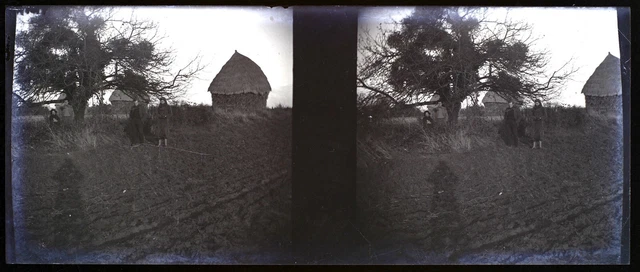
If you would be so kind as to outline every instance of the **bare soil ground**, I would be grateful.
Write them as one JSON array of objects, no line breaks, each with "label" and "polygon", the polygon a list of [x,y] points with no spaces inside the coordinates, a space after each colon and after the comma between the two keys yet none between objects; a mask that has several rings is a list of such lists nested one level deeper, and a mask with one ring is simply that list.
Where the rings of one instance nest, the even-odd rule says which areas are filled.
[{"label": "bare soil ground", "polygon": [[622,142],[621,125],[590,123],[581,128],[548,130],[543,149],[531,149],[526,144],[516,148],[507,147],[496,137],[495,146],[476,148],[467,153],[425,154],[417,145],[412,148],[391,148],[389,160],[378,159],[375,163],[359,164],[357,185],[359,225],[367,246],[353,255],[364,263],[447,264],[611,264],[619,262],[622,194]]},{"label": "bare soil ground", "polygon": [[123,134],[120,143],[100,147],[92,150],[73,150],[66,152],[50,152],[44,147],[29,147],[13,154],[13,186],[16,238],[16,254],[20,263],[285,263],[290,250],[291,170],[291,110],[273,111],[267,118],[250,118],[241,122],[226,120],[215,120],[209,125],[201,127],[186,127],[177,125],[170,133],[169,146],[211,155],[205,156],[168,148],[160,148],[149,145],[130,148]]}]

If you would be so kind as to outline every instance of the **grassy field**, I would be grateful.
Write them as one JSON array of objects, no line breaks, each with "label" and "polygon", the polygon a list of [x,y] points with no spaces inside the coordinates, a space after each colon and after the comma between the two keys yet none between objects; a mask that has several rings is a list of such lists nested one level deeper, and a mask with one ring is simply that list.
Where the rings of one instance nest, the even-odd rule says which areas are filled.
[{"label": "grassy field", "polygon": [[567,114],[567,118],[555,116],[546,126],[543,149],[531,149],[530,138],[523,138],[520,147],[506,147],[497,133],[499,122],[476,120],[461,121],[458,129],[449,131],[423,132],[419,125],[408,123],[382,124],[360,127],[358,133],[357,201],[359,220],[358,225],[367,246],[354,254],[353,258],[365,263],[448,264],[598,264],[619,262],[622,194],[622,127],[619,120],[591,119]]},{"label": "grassy field", "polygon": [[84,127],[51,131],[43,121],[13,123],[12,163],[17,262],[24,263],[285,263],[290,253],[291,167],[291,109],[272,109],[254,113],[213,111],[208,107],[182,107],[175,109],[168,143],[171,148],[158,148],[149,144],[131,149],[123,131],[123,121],[109,117],[88,118]]},{"label": "grassy field", "polygon": [[[380,123],[385,124],[393,124],[397,125],[406,124],[404,125],[415,124],[420,125],[421,119],[421,117],[393,117],[391,118],[387,118],[380,120]],[[503,116],[481,116],[483,117],[478,117],[480,118],[489,121],[497,121],[502,120]],[[459,120],[467,120],[466,116],[461,116],[460,115]]]}]

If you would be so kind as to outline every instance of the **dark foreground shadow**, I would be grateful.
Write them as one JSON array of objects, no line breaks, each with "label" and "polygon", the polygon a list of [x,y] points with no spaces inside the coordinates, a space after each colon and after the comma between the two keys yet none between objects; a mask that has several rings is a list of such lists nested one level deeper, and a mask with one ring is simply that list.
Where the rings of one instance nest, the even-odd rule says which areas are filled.
[{"label": "dark foreground shadow", "polygon": [[58,183],[57,193],[53,210],[52,222],[50,224],[50,232],[52,235],[52,240],[51,247],[70,253],[76,254],[88,249],[93,237],[86,221],[85,206],[80,193],[80,186],[84,181],[84,177],[72,162],[71,158],[65,158],[64,162],[60,168],[55,172],[52,178]]},{"label": "dark foreground shadow", "polygon": [[[458,246],[463,240],[463,235],[460,230],[461,225],[460,210],[460,206],[456,200],[455,192],[459,179],[444,161],[440,161],[426,182],[434,184],[433,192],[434,196],[431,200],[431,213],[434,215],[429,224],[432,229],[431,240],[426,246],[428,250],[433,252],[438,255],[457,250]],[[448,260],[455,262],[455,257]]]},{"label": "dark foreground shadow", "polygon": [[422,174],[423,180],[419,181],[425,183],[427,191],[414,193],[425,195],[424,202],[407,201],[392,214],[380,214],[380,217],[388,217],[393,219],[377,218],[386,224],[374,223],[370,217],[364,220],[371,220],[369,224],[378,224],[379,228],[376,232],[368,233],[368,237],[374,237],[371,242],[375,244],[372,254],[359,254],[367,263],[376,264],[449,264],[458,263],[454,253],[463,248],[467,239],[465,234],[461,231],[463,227],[460,213],[461,209],[456,197],[456,191],[459,187],[459,179],[452,169],[443,161],[438,161],[432,171]]}]

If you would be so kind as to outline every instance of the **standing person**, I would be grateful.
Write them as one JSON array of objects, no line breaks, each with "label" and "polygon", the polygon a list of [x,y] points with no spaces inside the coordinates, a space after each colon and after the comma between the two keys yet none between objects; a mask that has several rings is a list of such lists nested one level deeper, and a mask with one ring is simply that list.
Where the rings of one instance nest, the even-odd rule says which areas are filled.
[{"label": "standing person", "polygon": [[445,109],[442,105],[442,102],[438,102],[434,110],[436,124],[440,125],[444,125],[446,122],[447,116],[446,107]]},{"label": "standing person", "polygon": [[517,125],[519,122],[519,117],[520,117],[518,108],[514,106],[514,102],[509,102],[509,107],[505,109],[504,115],[505,133],[506,133],[507,145],[518,147],[518,140]]},{"label": "standing person", "polygon": [[534,106],[532,111],[533,121],[533,147],[531,148],[536,148],[536,143],[538,143],[538,148],[542,148],[541,146],[542,142],[541,140],[543,132],[543,121],[546,116],[546,112],[539,99],[535,99]]},{"label": "standing person", "polygon": [[166,98],[160,98],[160,103],[157,109],[158,123],[157,122],[158,130],[158,136],[159,138],[158,143],[158,147],[160,147],[163,141],[166,148],[167,144],[168,124],[168,119],[172,114],[171,107],[167,103]]},{"label": "standing person", "polygon": [[423,127],[425,130],[430,129],[433,127],[434,120],[432,119],[431,114],[427,109],[424,113],[422,120],[423,126]]},{"label": "standing person", "polygon": [[132,139],[132,146],[136,146],[144,144],[143,121],[142,119],[143,117],[142,109],[137,99],[135,99],[134,104],[131,108],[129,114],[129,124],[131,129]]},{"label": "standing person", "polygon": [[63,104],[60,109],[61,109],[62,117],[63,121],[68,124],[72,123],[74,115],[72,106],[70,105],[68,100],[64,100]]},{"label": "standing person", "polygon": [[57,110],[55,109],[51,109],[50,112],[49,119],[49,123],[52,128],[58,128],[60,125],[60,119],[57,113]]}]

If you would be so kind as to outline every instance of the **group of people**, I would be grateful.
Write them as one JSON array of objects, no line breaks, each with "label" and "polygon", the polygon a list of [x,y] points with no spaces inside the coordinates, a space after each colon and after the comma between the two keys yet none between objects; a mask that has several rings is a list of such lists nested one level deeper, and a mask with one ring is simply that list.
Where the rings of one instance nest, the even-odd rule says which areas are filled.
[{"label": "group of people", "polygon": [[445,124],[447,120],[447,113],[445,108],[443,107],[441,102],[438,102],[436,106],[436,107],[433,108],[434,113],[434,117],[432,117],[431,111],[427,110],[423,113],[423,115],[422,121],[424,129],[430,129],[434,127],[435,126],[439,126]]},{"label": "group of people", "polygon": [[[129,119],[125,131],[129,138],[132,146],[138,146],[144,144],[145,140],[145,110],[139,103],[137,99],[132,102],[134,103],[129,112]],[[160,98],[160,103],[155,114],[156,132],[158,139],[158,147],[163,146],[161,145],[167,146],[167,139],[169,124],[169,118],[172,114],[172,111],[165,98]],[[66,116],[69,114],[64,114],[62,119],[59,117],[57,109],[50,109],[49,123],[52,128],[55,129],[61,126],[62,122],[69,122],[72,117]],[[62,106],[63,113],[66,113],[66,111],[69,107]],[[69,105],[66,100],[64,105]]]},{"label": "group of people", "polygon": [[[504,110],[505,139],[506,145],[517,147],[519,142],[518,136],[519,136],[518,130],[521,123],[522,119],[519,109],[515,106],[513,102],[509,102],[509,107]],[[542,148],[543,124],[543,120],[547,116],[540,100],[536,98],[531,116],[533,123],[533,144],[532,148]]]},{"label": "group of people", "polygon": [[63,122],[68,123],[72,122],[73,116],[73,110],[69,104],[68,100],[65,100],[61,106],[60,105],[60,109],[62,112],[62,117],[61,119],[57,109],[52,109],[51,108],[48,120],[49,118],[49,123],[51,127],[55,129],[59,127],[60,127]]},{"label": "group of people", "polygon": [[[144,134],[144,128],[145,124],[144,120],[145,112],[143,108],[139,103],[135,98],[134,103],[129,112],[129,121],[124,131],[130,136],[131,145],[135,147],[144,144],[145,139]],[[168,121],[172,113],[171,108],[168,104],[165,98],[160,98],[160,103],[155,114],[156,132],[158,139],[157,147],[163,146],[167,147],[167,140],[169,124]]]},{"label": "group of people", "polygon": [[[505,109],[504,114],[504,131],[503,129],[505,143],[509,146],[518,146],[519,140],[518,138],[522,123],[522,119],[519,108],[515,106],[513,102],[509,102],[509,107]],[[536,99],[532,110],[533,132],[533,149],[538,148],[542,148],[543,124],[543,121],[546,115],[540,99]],[[446,114],[446,110],[439,101],[437,105],[434,109],[435,118],[432,118],[431,112],[427,109],[423,114],[422,122],[425,129],[430,129],[437,125],[445,124],[447,118]]]}]

